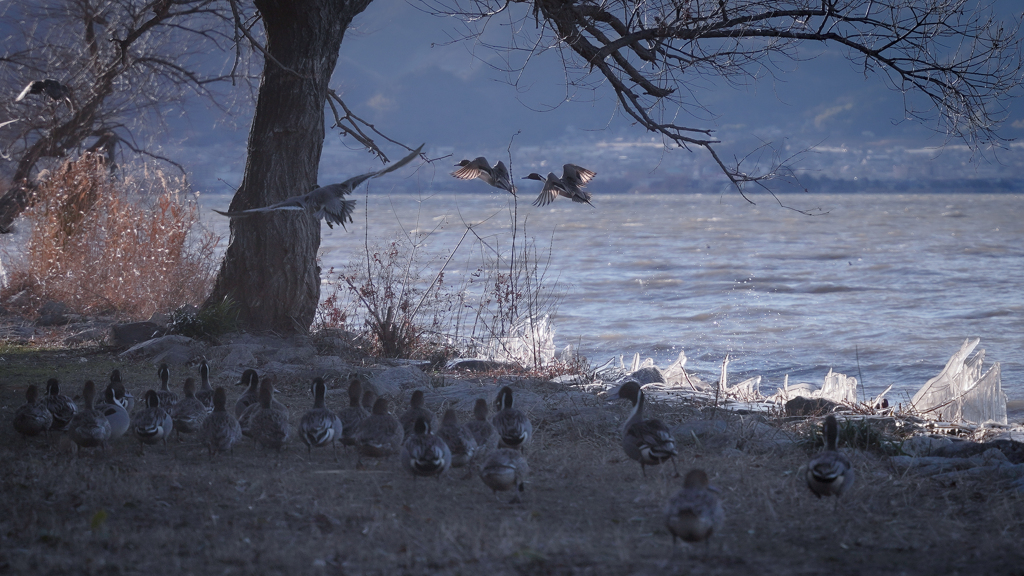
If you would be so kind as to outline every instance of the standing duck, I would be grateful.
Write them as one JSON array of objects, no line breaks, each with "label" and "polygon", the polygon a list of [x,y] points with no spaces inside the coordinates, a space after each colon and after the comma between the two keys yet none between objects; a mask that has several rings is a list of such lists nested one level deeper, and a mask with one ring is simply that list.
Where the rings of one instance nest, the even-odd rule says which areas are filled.
[{"label": "standing duck", "polygon": [[116,369],[111,373],[109,386],[113,388],[115,401],[124,408],[127,413],[131,414],[135,406],[135,398],[125,387],[123,383],[120,371]]},{"label": "standing duck", "polygon": [[684,480],[684,486],[668,502],[664,510],[666,526],[673,538],[673,548],[677,538],[690,543],[707,541],[714,531],[720,528],[724,521],[724,514],[720,499],[716,494],[717,490],[710,486],[707,474],[703,470],[695,469],[688,472]]},{"label": "standing duck", "polygon": [[108,384],[104,391],[104,402],[97,404],[96,409],[101,411],[109,423],[111,428],[110,440],[115,440],[121,437],[126,433],[130,426],[130,417],[128,412],[122,404],[117,401],[115,388],[112,384]]},{"label": "standing duck", "polygon": [[52,416],[52,422],[49,430],[66,430],[71,420],[78,411],[78,407],[68,395],[61,394],[59,382],[56,378],[50,378],[47,382],[47,394],[43,400],[43,404],[50,412]]},{"label": "standing duck", "polygon": [[362,420],[369,416],[370,412],[359,403],[363,394],[361,382],[356,376],[350,380],[348,389],[349,407],[341,411],[338,416],[342,424],[342,435],[340,440],[343,445],[347,446],[351,446],[355,445],[355,431]]},{"label": "standing duck", "polygon": [[401,449],[404,437],[404,431],[400,422],[389,413],[388,401],[384,398],[379,398],[374,402],[372,414],[362,421],[356,432],[356,446],[360,456],[378,457],[388,457],[398,453]]},{"label": "standing duck", "polygon": [[312,447],[321,447],[330,444],[335,448],[335,458],[337,458],[337,442],[341,437],[344,429],[341,420],[330,410],[326,407],[325,400],[326,386],[323,378],[317,377],[313,380],[312,386],[314,397],[313,407],[302,416],[300,423],[300,435],[310,454]]},{"label": "standing duck", "polygon": [[35,436],[48,431],[52,425],[53,415],[38,399],[38,387],[33,384],[26,389],[26,403],[18,408],[15,412],[13,420],[14,429],[24,437]]},{"label": "standing duck", "polygon": [[173,426],[178,436],[179,442],[181,433],[191,434],[198,431],[204,418],[208,415],[206,407],[196,396],[196,387],[195,380],[190,377],[185,380],[184,387],[184,397],[169,410],[173,422]]},{"label": "standing duck", "polygon": [[529,468],[525,458],[520,451],[507,448],[499,448],[488,452],[486,458],[481,466],[479,474],[481,479],[496,495],[498,491],[507,491],[515,489],[517,493],[511,501],[513,503],[520,502],[520,496],[524,492],[526,479],[529,474]]},{"label": "standing duck", "polygon": [[418,418],[422,418],[426,420],[429,427],[434,429],[434,413],[424,408],[425,402],[423,390],[415,390],[410,399],[410,408],[405,411],[399,418],[406,436],[413,435],[415,423]]},{"label": "standing duck", "polygon": [[522,449],[530,440],[532,435],[532,425],[526,414],[513,407],[514,401],[511,387],[506,386],[500,389],[495,401],[496,413],[491,422],[498,434],[499,440],[499,446],[518,449]]},{"label": "standing duck", "polygon": [[474,420],[469,421],[464,425],[473,435],[479,451],[487,450],[491,450],[498,447],[499,437],[497,431],[488,419],[488,405],[486,399],[477,399],[474,406]]},{"label": "standing duck", "polygon": [[157,392],[160,402],[160,406],[167,410],[174,406],[179,400],[179,396],[174,392],[170,391],[169,386],[169,366],[164,362],[158,369],[158,376],[161,382],[161,387]]},{"label": "standing duck", "polygon": [[540,194],[532,205],[538,206],[544,206],[554,201],[556,197],[560,195],[568,198],[575,202],[590,204],[591,194],[582,189],[597,173],[573,164],[564,164],[563,169],[563,175],[560,179],[553,173],[549,172],[547,179],[537,173],[533,173],[523,178],[541,181],[545,184]]},{"label": "standing duck", "polygon": [[471,161],[465,159],[456,164],[460,169],[450,174],[456,178],[464,180],[480,179],[491,186],[508,191],[515,196],[516,190],[510,179],[509,173],[503,162],[499,160],[492,168],[485,157],[478,157]]},{"label": "standing duck", "polygon": [[233,447],[242,437],[241,428],[235,416],[226,410],[227,396],[224,387],[218,387],[214,392],[213,400],[214,408],[213,412],[204,419],[199,432],[199,438],[202,444],[208,447],[211,458],[215,453],[226,452],[233,452]]},{"label": "standing duck", "polygon": [[643,412],[645,397],[640,384],[634,381],[628,381],[619,388],[616,398],[629,400],[633,406],[631,414],[623,426],[622,445],[627,456],[639,462],[644,476],[646,477],[645,465],[657,465],[669,460],[678,454],[671,430],[659,419],[643,419]]},{"label": "standing duck", "polygon": [[213,408],[213,399],[214,391],[211,385],[210,378],[210,369],[207,360],[203,359],[199,367],[199,371],[201,380],[201,385],[195,396],[206,408],[208,412],[212,412]]},{"label": "standing duck", "polygon": [[273,396],[274,388],[270,380],[264,379],[259,388],[259,403],[254,410],[250,410],[251,416],[248,421],[250,434],[254,441],[265,448],[276,448],[279,452],[289,438],[291,430],[287,412],[282,410],[275,406]]},{"label": "standing duck", "polygon": [[457,468],[467,466],[472,460],[477,450],[477,443],[471,431],[459,423],[457,414],[454,409],[450,408],[444,413],[441,426],[438,430],[437,436],[444,441],[450,451],[451,466]]},{"label": "standing duck", "polygon": [[105,451],[107,443],[111,436],[111,426],[107,419],[102,412],[94,408],[94,404],[96,389],[94,382],[90,380],[85,383],[83,390],[84,407],[77,412],[68,425],[68,435],[80,448],[102,447]]},{"label": "standing duck", "polygon": [[258,404],[259,377],[256,371],[252,369],[246,369],[242,374],[239,381],[236,385],[243,385],[248,387],[236,401],[234,408],[234,414],[236,418],[241,418],[242,415],[250,406]]},{"label": "standing duck", "polygon": [[[251,420],[253,416],[261,407],[259,396],[257,396],[257,402],[248,406],[241,414],[238,419],[244,435],[251,437]],[[272,396],[271,401],[271,407],[276,410],[282,413],[287,420],[290,416],[290,413],[287,407],[282,403]],[[274,391],[272,378],[268,376],[261,381],[253,371],[252,376],[252,382],[259,383],[257,391],[262,389],[264,384],[268,384],[272,392]],[[236,410],[238,405],[236,402]]]},{"label": "standing duck", "polygon": [[834,495],[838,497],[847,491],[854,484],[855,474],[850,461],[845,455],[837,451],[838,425],[835,416],[830,414],[825,420],[824,429],[826,444],[825,451],[811,459],[807,465],[806,476],[807,485],[817,497]]},{"label": "standing duck", "polygon": [[432,433],[429,422],[424,417],[418,417],[414,424],[413,433],[405,438],[402,446],[400,459],[404,468],[415,476],[433,476],[437,478],[451,466],[452,455],[445,441]]},{"label": "standing duck", "polygon": [[170,435],[173,428],[173,422],[171,417],[168,413],[160,404],[160,398],[156,391],[148,390],[144,396],[145,406],[133,415],[131,424],[133,432],[140,441],[140,450],[144,450],[144,445],[148,444],[152,445],[162,442],[166,445],[166,440]]}]

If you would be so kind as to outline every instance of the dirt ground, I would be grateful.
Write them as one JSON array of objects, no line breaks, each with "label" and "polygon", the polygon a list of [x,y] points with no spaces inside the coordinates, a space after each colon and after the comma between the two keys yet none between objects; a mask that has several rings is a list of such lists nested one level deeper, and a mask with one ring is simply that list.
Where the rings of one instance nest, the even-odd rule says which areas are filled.
[{"label": "dirt ground", "polygon": [[[438,481],[411,478],[393,457],[357,471],[355,453],[340,450],[337,462],[328,448],[308,453],[295,439],[282,453],[261,451],[246,441],[230,456],[211,457],[192,439],[140,450],[133,438],[122,438],[107,452],[69,453],[66,439],[20,439],[9,423],[29,383],[43,384],[48,373],[63,379],[77,395],[85,377],[104,382],[112,367],[148,375],[153,367],[118,364],[112,354],[86,350],[27,351],[8,347],[0,352],[0,574],[491,574],[1024,574],[1024,497],[968,480],[952,486],[897,473],[882,456],[852,452],[858,484],[839,502],[814,498],[797,473],[810,454],[797,447],[778,453],[757,455],[730,449],[713,453],[685,446],[678,459],[679,470],[703,467],[720,490],[728,518],[709,546],[673,545],[663,523],[662,505],[682,485],[669,466],[650,469],[645,479],[638,464],[623,456],[613,420],[597,423],[572,416],[574,407],[531,415],[537,433],[527,453],[532,472],[522,504],[508,504],[509,494],[493,495],[475,475],[467,480],[459,470]],[[649,411],[671,424],[698,417],[698,412],[653,405]],[[623,417],[626,408],[594,399],[594,403]],[[296,393],[290,404],[306,406],[308,399]],[[229,390],[229,406],[242,390]],[[291,410],[296,424],[302,410]]]}]

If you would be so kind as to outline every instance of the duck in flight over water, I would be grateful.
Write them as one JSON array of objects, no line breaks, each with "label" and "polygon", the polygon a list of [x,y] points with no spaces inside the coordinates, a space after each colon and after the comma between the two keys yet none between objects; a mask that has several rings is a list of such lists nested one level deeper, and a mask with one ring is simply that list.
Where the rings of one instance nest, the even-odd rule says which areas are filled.
[{"label": "duck in flight over water", "polygon": [[538,173],[533,173],[523,178],[546,182],[540,194],[533,204],[535,206],[543,206],[552,202],[559,195],[569,198],[575,202],[591,204],[592,195],[581,188],[596,176],[595,172],[573,164],[564,164],[562,177],[558,178],[553,172],[549,173],[546,179]]},{"label": "duck in flight over water", "polygon": [[344,228],[346,223],[351,223],[356,201],[343,198],[352,193],[355,188],[368,179],[375,178],[397,169],[409,163],[422,151],[422,145],[402,159],[381,170],[356,176],[343,182],[320,187],[304,195],[292,197],[277,203],[265,207],[226,212],[213,210],[219,214],[232,218],[249,216],[254,214],[280,210],[311,210],[316,218],[325,220],[329,227],[333,229],[333,224],[339,224]]},{"label": "duck in flight over water", "polygon": [[485,157],[479,157],[471,161],[463,159],[457,166],[463,167],[450,175],[463,180],[470,180],[478,178],[494,187],[505,190],[515,195],[516,187],[511,183],[509,173],[505,165],[499,160],[492,168]]}]

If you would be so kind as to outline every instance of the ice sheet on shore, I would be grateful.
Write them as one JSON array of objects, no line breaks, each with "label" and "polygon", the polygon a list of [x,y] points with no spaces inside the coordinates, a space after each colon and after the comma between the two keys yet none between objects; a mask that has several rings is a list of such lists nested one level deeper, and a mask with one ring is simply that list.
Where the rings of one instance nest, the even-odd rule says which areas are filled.
[{"label": "ice sheet on shore", "polygon": [[980,338],[965,340],[960,349],[953,355],[939,374],[930,380],[916,393],[911,402],[914,410],[927,419],[957,422],[963,421],[978,424],[992,422],[1007,425],[1006,397],[1001,388],[1001,375],[1000,364],[996,363],[986,372],[982,373],[985,354],[984,348],[972,356],[971,355],[980,342]]}]

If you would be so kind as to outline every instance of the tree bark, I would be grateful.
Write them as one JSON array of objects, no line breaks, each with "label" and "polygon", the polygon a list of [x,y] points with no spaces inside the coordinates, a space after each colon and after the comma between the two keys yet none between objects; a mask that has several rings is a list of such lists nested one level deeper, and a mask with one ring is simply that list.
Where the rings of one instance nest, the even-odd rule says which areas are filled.
[{"label": "tree bark", "polygon": [[[258,0],[254,3],[261,14],[266,32],[267,54],[248,146],[248,156],[243,180],[229,207],[233,211],[264,206],[312,190],[316,184],[325,131],[324,110],[328,88],[345,31],[353,18],[367,7],[371,0]],[[207,301],[207,306],[228,297],[237,302],[241,326],[249,330],[285,333],[306,333],[311,325],[319,299],[320,281],[316,260],[320,239],[320,221],[308,213],[287,211],[232,219],[229,244],[212,294]]]}]

